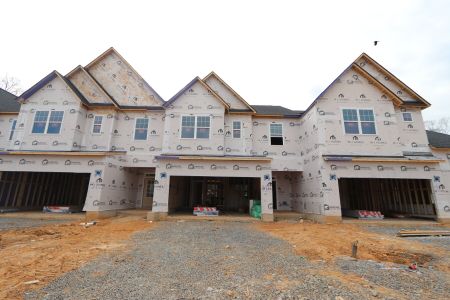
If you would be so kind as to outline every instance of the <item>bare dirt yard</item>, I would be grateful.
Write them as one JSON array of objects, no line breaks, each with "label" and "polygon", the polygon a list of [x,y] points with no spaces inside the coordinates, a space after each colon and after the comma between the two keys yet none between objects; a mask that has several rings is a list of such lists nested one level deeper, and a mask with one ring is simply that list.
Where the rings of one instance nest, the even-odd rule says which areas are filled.
[{"label": "bare dirt yard", "polygon": [[138,231],[151,227],[152,225],[141,218],[135,217],[126,217],[103,220],[93,226],[86,228],[79,223],[84,221],[84,216],[55,215],[50,218],[40,218],[41,214],[37,213],[25,213],[11,217],[0,216],[0,276],[0,299],[22,299],[24,291],[41,288],[66,272],[79,268],[102,253],[114,251],[123,251],[128,244],[130,235]]},{"label": "bare dirt yard", "polygon": [[[371,224],[318,224],[307,222],[286,222],[264,223],[247,220],[243,221],[231,220],[202,221],[197,219],[150,223],[138,216],[125,216],[102,220],[96,225],[86,228],[79,224],[85,220],[80,216],[59,216],[43,220],[39,214],[31,215],[24,214],[11,218],[0,216],[0,299],[175,299],[296,299],[450,299],[450,237],[412,238],[401,238],[394,235],[402,228],[423,228],[413,225],[405,226],[385,223]],[[358,240],[357,259],[351,258],[352,244]],[[429,229],[449,229],[434,223]],[[408,268],[413,263],[417,263],[418,269],[413,271]]]},{"label": "bare dirt yard", "polygon": [[[408,265],[415,263],[422,267],[428,267],[430,263],[442,259],[446,259],[450,253],[444,248],[439,247],[432,244],[427,244],[406,238],[401,238],[394,235],[388,235],[369,231],[366,226],[351,224],[318,224],[310,222],[294,223],[276,222],[278,223],[260,223],[257,227],[262,230],[283,239],[287,241],[294,247],[297,254],[304,256],[311,260],[317,260],[332,261],[340,257],[352,255],[352,245],[356,240],[358,243],[357,258],[364,260],[372,260],[380,262],[392,263]],[[438,264],[434,267],[443,271],[450,271],[450,266],[447,264]],[[434,227],[439,229],[448,228],[443,225]],[[381,223],[378,227],[384,227]],[[432,237],[436,240],[440,237]]]}]

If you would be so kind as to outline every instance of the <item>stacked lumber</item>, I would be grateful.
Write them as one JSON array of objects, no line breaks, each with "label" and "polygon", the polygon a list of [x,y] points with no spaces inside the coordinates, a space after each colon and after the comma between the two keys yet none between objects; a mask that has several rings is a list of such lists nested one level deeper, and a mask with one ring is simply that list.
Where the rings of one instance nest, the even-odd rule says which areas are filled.
[{"label": "stacked lumber", "polygon": [[405,237],[424,236],[450,236],[450,230],[400,230],[397,235],[401,237]]}]

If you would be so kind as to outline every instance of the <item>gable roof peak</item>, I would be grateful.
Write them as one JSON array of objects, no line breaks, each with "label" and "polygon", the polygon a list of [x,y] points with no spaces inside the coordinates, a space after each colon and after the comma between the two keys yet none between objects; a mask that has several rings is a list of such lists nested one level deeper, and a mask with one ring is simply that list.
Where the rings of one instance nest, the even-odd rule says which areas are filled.
[{"label": "gable roof peak", "polygon": [[397,77],[385,68],[375,60],[366,53],[364,51],[354,62],[354,64],[360,66],[361,68],[365,67],[359,64],[358,65],[358,61],[363,58],[368,62],[373,65],[382,72],[389,77],[394,81],[401,87],[417,98],[421,103],[422,101],[422,105],[425,109],[426,108],[432,105],[431,104],[413,90],[407,85],[403,82]]},{"label": "gable roof peak", "polygon": [[223,85],[236,97],[246,106],[254,113],[256,112],[251,105],[244,100],[241,96],[219,76],[213,71],[211,71],[208,75],[203,78],[203,82],[207,84],[207,80],[211,77],[214,77]]},{"label": "gable roof peak", "polygon": [[162,105],[166,107],[170,106],[173,103],[185,92],[191,88],[194,84],[198,82],[199,83],[206,89],[211,92],[212,95],[217,99],[224,105],[226,109],[230,109],[230,105],[223,100],[218,94],[213,91],[211,87],[206,84],[199,76],[197,76],[192,80],[184,87],[166,102]]}]

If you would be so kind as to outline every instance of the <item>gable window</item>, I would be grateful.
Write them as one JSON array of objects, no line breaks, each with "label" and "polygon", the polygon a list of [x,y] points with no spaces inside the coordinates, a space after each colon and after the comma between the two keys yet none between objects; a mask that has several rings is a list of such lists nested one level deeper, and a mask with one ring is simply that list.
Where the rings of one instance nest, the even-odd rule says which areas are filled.
[{"label": "gable window", "polygon": [[372,109],[343,109],[344,130],[346,134],[376,134],[376,130],[375,123],[374,114]]},{"label": "gable window", "polygon": [[12,119],[12,124],[9,137],[9,140],[12,140],[16,127],[17,121],[15,118],[13,121]]},{"label": "gable window", "polygon": [[181,134],[181,138],[194,138],[195,136],[195,116],[183,116],[182,119],[182,125]]},{"label": "gable window", "polygon": [[32,133],[45,133],[46,126],[48,118],[49,112],[47,111],[36,111],[34,121],[32,129]]},{"label": "gable window", "polygon": [[358,119],[357,110],[355,109],[344,109],[343,112],[344,125],[345,133],[350,134],[359,134],[359,130]]},{"label": "gable window", "polygon": [[147,140],[148,129],[149,119],[145,118],[137,118],[136,121],[135,126],[135,130],[134,139],[137,140]]},{"label": "gable window", "polygon": [[64,112],[62,111],[51,111],[49,115],[49,111],[36,111],[32,129],[32,133],[39,133],[56,134],[60,133]]},{"label": "gable window", "polygon": [[208,116],[197,116],[197,121],[196,126],[197,124],[196,134],[196,138],[201,139],[209,139],[210,127],[210,117]]},{"label": "gable window", "polygon": [[233,138],[241,138],[241,122],[239,121],[233,121]]},{"label": "gable window", "polygon": [[413,121],[412,114],[413,113],[407,112],[403,112],[402,115],[403,121],[406,122],[411,122]]},{"label": "gable window", "polygon": [[96,116],[94,117],[92,133],[98,134],[101,133],[102,124],[103,118],[103,116]]},{"label": "gable window", "polygon": [[271,145],[283,145],[283,141],[282,124],[278,123],[274,123],[270,124],[270,129]]},{"label": "gable window", "polygon": [[63,111],[51,111],[49,120],[47,128],[47,134],[59,134],[60,132],[61,127],[64,113]]},{"label": "gable window", "polygon": [[210,131],[210,116],[182,116],[181,133],[181,138],[190,138],[205,139],[209,139]]}]

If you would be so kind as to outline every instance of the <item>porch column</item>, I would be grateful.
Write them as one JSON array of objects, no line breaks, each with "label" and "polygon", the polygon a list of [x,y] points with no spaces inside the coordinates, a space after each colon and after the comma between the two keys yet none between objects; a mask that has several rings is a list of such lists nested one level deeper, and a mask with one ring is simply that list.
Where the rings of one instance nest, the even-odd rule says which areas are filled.
[{"label": "porch column", "polygon": [[165,220],[168,214],[169,204],[170,175],[164,170],[156,169],[155,174],[153,201],[152,211],[147,212],[147,219],[157,221],[161,220]]},{"label": "porch column", "polygon": [[266,222],[274,222],[273,209],[272,186],[272,176],[271,171],[268,171],[268,172],[262,175],[261,178],[261,196],[262,220]]}]

